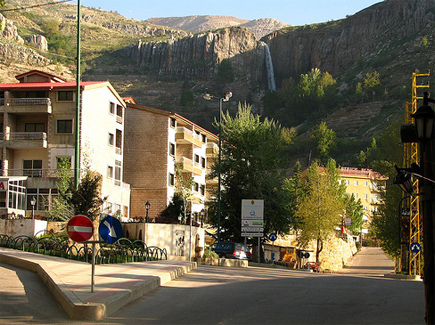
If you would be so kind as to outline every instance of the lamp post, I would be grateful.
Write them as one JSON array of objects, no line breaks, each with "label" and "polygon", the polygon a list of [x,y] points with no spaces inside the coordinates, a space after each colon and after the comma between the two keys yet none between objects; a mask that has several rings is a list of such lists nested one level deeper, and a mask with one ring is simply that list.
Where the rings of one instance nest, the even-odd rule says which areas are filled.
[{"label": "lamp post", "polygon": [[[221,226],[221,173],[222,151],[222,106],[223,102],[228,102],[232,96],[232,92],[226,92],[219,100],[219,137],[218,144],[219,148],[218,161],[218,207],[217,211],[218,219],[218,242],[220,242]],[[202,97],[207,100],[210,100],[214,97],[209,94],[206,94]]]},{"label": "lamp post", "polygon": [[36,197],[35,199],[34,195],[30,201],[31,206],[32,204],[32,220],[34,220],[35,214],[35,209],[36,201]]},{"label": "lamp post", "polygon": [[148,218],[149,214],[150,204],[148,200],[145,204],[146,213],[145,222],[146,223],[148,223],[149,219]]},{"label": "lamp post", "polygon": [[[415,138],[404,139],[402,132],[402,142],[418,142],[420,146],[419,155],[422,173],[417,172],[414,170],[416,166],[411,166],[410,170],[404,168],[397,171],[407,173],[422,179],[418,183],[420,199],[420,203],[423,220],[423,249],[424,267],[423,272],[424,276],[425,296],[425,320],[427,324],[435,324],[435,281],[434,277],[435,273],[434,242],[434,223],[433,218],[435,205],[433,204],[434,196],[432,187],[429,182],[434,183],[433,178],[433,167],[429,162],[434,162],[433,136],[434,112],[428,102],[435,103],[435,100],[429,98],[428,92],[424,92],[423,105],[418,108],[415,113],[411,115],[414,119]],[[409,126],[407,126],[407,135],[411,134]]]}]

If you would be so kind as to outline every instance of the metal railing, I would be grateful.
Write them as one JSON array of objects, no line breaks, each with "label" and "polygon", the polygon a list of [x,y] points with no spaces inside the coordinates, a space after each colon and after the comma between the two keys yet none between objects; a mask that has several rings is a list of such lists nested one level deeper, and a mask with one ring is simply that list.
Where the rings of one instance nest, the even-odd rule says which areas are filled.
[{"label": "metal railing", "polygon": [[[10,106],[27,106],[46,105],[50,105],[51,103],[50,99],[48,98],[9,98],[7,102]],[[3,98],[3,104],[1,105],[4,105],[4,100]]]},{"label": "metal railing", "polygon": [[[39,177],[57,177],[58,173],[61,170],[57,169],[7,169],[7,175],[10,176],[20,176]],[[70,170],[70,173],[71,177],[74,173],[74,170]]]},{"label": "metal railing", "polygon": [[19,141],[34,141],[47,140],[47,136],[46,132],[12,132],[8,134],[6,134],[8,140]]},{"label": "metal railing", "polygon": [[[75,243],[69,246],[69,239],[65,236],[58,236],[50,231],[44,230],[45,235],[41,237],[33,237],[21,235],[16,237],[0,234],[0,247],[4,247],[14,249],[46,255],[56,256],[64,258],[87,262],[92,262],[92,246],[85,243]],[[167,260],[167,250],[154,246],[147,246],[142,240],[136,240],[132,241],[126,238],[121,238],[114,244],[108,244],[101,242],[95,256],[95,264],[106,264],[136,262],[152,261],[159,260]]]}]

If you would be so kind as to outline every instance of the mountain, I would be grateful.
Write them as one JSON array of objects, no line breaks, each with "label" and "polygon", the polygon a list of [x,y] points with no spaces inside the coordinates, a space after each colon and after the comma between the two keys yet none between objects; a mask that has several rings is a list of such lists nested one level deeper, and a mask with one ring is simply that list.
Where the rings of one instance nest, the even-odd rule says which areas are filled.
[{"label": "mountain", "polygon": [[[134,97],[138,104],[174,111],[213,131],[211,126],[217,114],[218,103],[205,101],[202,96],[206,92],[216,95],[231,90],[234,95],[230,102],[224,104],[224,109],[235,112],[238,102],[252,103],[254,112],[263,113],[263,96],[267,94],[271,62],[279,94],[284,92],[279,88],[287,83],[290,77],[297,83],[300,76],[315,68],[328,73],[335,79],[338,91],[334,108],[320,112],[296,127],[303,136],[322,119],[343,139],[352,142],[341,162],[351,163],[357,153],[365,148],[371,137],[381,134],[385,126],[403,119],[404,106],[411,96],[411,74],[416,71],[434,70],[435,54],[435,0],[386,0],[341,20],[303,26],[291,26],[272,32],[259,39],[252,30],[242,26],[223,27],[195,33],[169,26],[164,26],[128,19],[116,13],[93,8],[82,7],[82,51],[84,80],[109,80],[121,95]],[[13,75],[37,68],[53,73],[74,76],[74,49],[76,29],[76,6],[64,2],[22,11],[5,12],[7,28],[14,36],[10,38],[0,35],[0,82],[13,81]],[[378,73],[380,83],[377,95],[369,93],[357,99],[356,88],[364,82],[365,75]],[[48,50],[63,55],[55,56],[36,50],[29,40],[32,35],[45,35],[48,41]],[[46,3],[43,0],[7,0],[7,8]],[[61,47],[46,29],[56,21],[60,36],[64,41]],[[277,101],[277,112],[282,124],[293,125],[287,119],[285,105]],[[300,155],[307,155],[308,145],[301,146]],[[274,22],[266,22],[265,28]],[[271,59],[266,64],[269,52]]]},{"label": "mountain", "polygon": [[207,15],[192,15],[194,16],[158,18],[151,18],[145,21],[154,24],[189,31],[193,33],[198,33],[221,28],[237,26],[242,26],[253,32],[257,39],[258,39],[272,32],[283,28],[289,26],[288,24],[280,22],[278,20],[270,18],[266,18],[251,20],[240,19],[240,18],[229,16]]}]

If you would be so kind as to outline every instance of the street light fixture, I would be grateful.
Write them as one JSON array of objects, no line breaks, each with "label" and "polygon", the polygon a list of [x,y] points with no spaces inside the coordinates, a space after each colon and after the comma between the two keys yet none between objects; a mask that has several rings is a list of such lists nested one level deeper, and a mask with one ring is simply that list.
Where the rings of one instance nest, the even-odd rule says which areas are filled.
[{"label": "street light fixture", "polygon": [[419,107],[415,113],[410,116],[414,118],[417,135],[418,142],[424,145],[432,139],[433,128],[434,122],[434,112],[432,108],[427,104],[430,102],[435,103],[434,99],[429,98],[429,94],[425,91],[423,101],[423,105]]},{"label": "street light fixture", "polygon": [[[219,148],[218,169],[218,212],[217,210],[218,218],[218,242],[220,242],[221,226],[221,173],[222,151],[222,115],[222,103],[224,102],[228,102],[232,96],[232,92],[226,92],[219,100],[219,145],[218,143]],[[212,100],[213,96],[209,94],[206,94],[202,97],[207,100]]]},{"label": "street light fixture", "polygon": [[148,200],[145,204],[146,213],[145,222],[146,223],[148,223],[149,220],[148,219],[149,212],[150,206],[150,204]]},{"label": "street light fixture", "polygon": [[32,220],[34,220],[35,214],[35,209],[36,201],[36,197],[35,199],[34,195],[30,201],[31,206],[32,204]]}]

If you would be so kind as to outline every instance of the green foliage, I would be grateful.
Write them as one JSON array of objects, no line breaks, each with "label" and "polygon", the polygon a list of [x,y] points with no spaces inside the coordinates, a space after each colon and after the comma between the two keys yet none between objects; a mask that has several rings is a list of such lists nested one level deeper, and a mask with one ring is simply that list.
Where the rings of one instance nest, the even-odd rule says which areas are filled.
[{"label": "green foliage", "polygon": [[331,158],[330,154],[331,150],[333,150],[337,144],[337,137],[335,133],[332,129],[328,129],[326,122],[321,122],[314,130],[310,137],[316,143],[317,155],[321,162],[325,163]]},{"label": "green foliage", "polygon": [[178,217],[182,212],[183,214],[183,207],[184,203],[183,199],[180,194],[176,193],[173,197],[171,201],[165,209],[161,212],[160,211],[159,217],[157,222],[162,223],[177,223],[178,221]]},{"label": "green foliage", "polygon": [[74,48],[75,42],[72,42],[72,37],[64,34],[60,32],[60,26],[58,21],[54,20],[50,20],[43,25],[44,32],[44,36],[46,37],[48,45],[50,51],[58,54],[63,55],[74,56]]},{"label": "green foliage", "polygon": [[346,195],[345,198],[345,217],[349,217],[353,220],[352,221],[351,225],[347,226],[349,230],[353,232],[354,233],[358,233],[360,230],[362,226],[364,221],[363,218],[364,215],[363,210],[363,206],[361,203],[361,199],[356,200],[353,194],[351,195]]},{"label": "green foliage", "polygon": [[218,82],[222,84],[230,83],[234,81],[234,74],[231,63],[228,59],[223,59],[219,65],[218,68]]},{"label": "green foliage", "polygon": [[[284,188],[284,179],[281,168],[285,166],[285,161],[282,153],[287,149],[294,137],[294,131],[283,128],[273,120],[261,120],[260,116],[252,114],[250,105],[244,104],[239,104],[238,112],[234,118],[227,112],[223,114],[222,127],[222,158],[221,169],[222,181],[221,204],[221,216],[222,238],[236,242],[242,240],[241,233],[241,199],[263,199],[265,205],[264,209],[265,229],[266,233],[273,231],[284,233],[288,231],[291,218],[290,212],[288,208],[289,194]],[[210,202],[209,216],[212,224],[217,225],[217,201]],[[218,165],[214,164],[211,177],[216,177],[218,173]]]},{"label": "green foliage", "polygon": [[180,101],[180,105],[184,107],[192,105],[194,100],[194,94],[192,90],[191,89],[187,89],[182,91]]},{"label": "green foliage", "polygon": [[75,215],[80,214],[84,215],[90,218],[92,221],[99,217],[100,210],[102,205],[104,201],[101,197],[101,190],[102,176],[99,174],[88,169],[87,168],[84,175],[81,179],[77,189],[73,188],[75,187],[70,188],[71,194],[70,204],[73,206]]},{"label": "green foliage", "polygon": [[301,123],[315,115],[319,118],[334,107],[335,107],[337,102],[336,82],[328,72],[323,73],[318,69],[312,69],[309,73],[300,75],[300,82],[296,84],[292,78],[283,80],[281,88],[277,90],[276,95],[267,94],[263,99],[263,104],[266,112],[272,117],[278,119],[286,125],[296,125]]},{"label": "green foliage", "polygon": [[219,258],[218,254],[210,249],[205,249],[203,254],[203,258],[210,258],[217,259]]},{"label": "green foliage", "polygon": [[335,161],[330,160],[324,169],[318,163],[314,163],[307,171],[306,182],[303,186],[303,190],[297,208],[297,226],[299,230],[298,241],[302,246],[306,246],[310,241],[314,240],[317,242],[316,259],[317,263],[319,255],[323,248],[323,242],[329,235],[334,233],[334,229],[341,223],[342,217],[345,207],[345,187],[339,184],[339,172],[335,165]]},{"label": "green foliage", "polygon": [[58,191],[58,195],[54,197],[53,201],[47,214],[47,219],[55,221],[66,221],[74,216],[74,212],[72,208],[69,203],[71,199],[71,194],[70,190],[72,182],[70,163],[69,159],[62,157],[59,162],[59,168],[57,174],[57,181],[56,186]]}]

